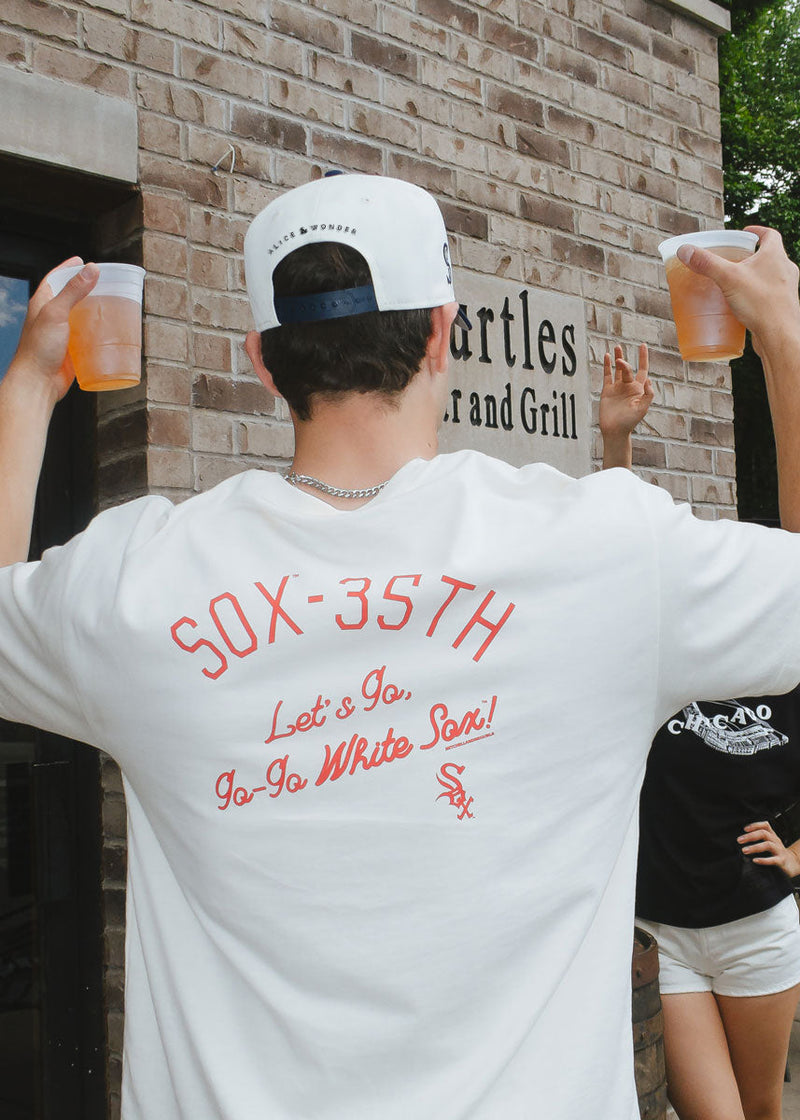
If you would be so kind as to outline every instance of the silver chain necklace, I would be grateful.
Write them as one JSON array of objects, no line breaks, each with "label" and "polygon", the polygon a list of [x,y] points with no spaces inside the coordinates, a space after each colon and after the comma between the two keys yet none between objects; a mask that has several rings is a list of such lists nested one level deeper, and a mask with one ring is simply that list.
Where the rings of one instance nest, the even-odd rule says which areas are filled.
[{"label": "silver chain necklace", "polygon": [[334,487],[314,477],[295,473],[292,469],[284,475],[285,480],[293,485],[303,484],[319,490],[324,493],[335,497],[356,499],[374,497],[387,485],[388,480],[369,488],[357,489],[348,489]]}]

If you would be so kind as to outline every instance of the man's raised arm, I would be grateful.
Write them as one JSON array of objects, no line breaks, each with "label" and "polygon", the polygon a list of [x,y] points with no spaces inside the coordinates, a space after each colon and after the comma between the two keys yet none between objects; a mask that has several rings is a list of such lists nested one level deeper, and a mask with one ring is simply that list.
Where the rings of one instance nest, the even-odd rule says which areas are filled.
[{"label": "man's raised arm", "polygon": [[800,532],[800,302],[798,298],[798,268],[786,255],[780,235],[775,230],[752,225],[748,229],[760,237],[758,251],[745,261],[733,263],[705,250],[682,245],[677,256],[690,269],[715,281],[727,299],[735,315],[751,332],[754,347],[763,364],[776,446],[781,526],[793,532]]},{"label": "man's raised arm", "polygon": [[[71,307],[91,291],[98,277],[98,266],[90,264],[71,280],[54,299],[45,278],[31,299],[17,351],[0,386],[0,567],[27,560],[36,492],[49,424],[55,405],[66,393],[74,376],[67,354],[68,317]],[[81,263],[76,257],[65,264]]]}]

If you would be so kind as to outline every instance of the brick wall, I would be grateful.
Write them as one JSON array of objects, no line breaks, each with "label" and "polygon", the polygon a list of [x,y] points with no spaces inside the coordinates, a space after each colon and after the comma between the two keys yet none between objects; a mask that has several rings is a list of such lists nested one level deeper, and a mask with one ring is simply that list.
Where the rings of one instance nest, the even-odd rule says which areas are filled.
[{"label": "brick wall", "polygon": [[[683,365],[678,356],[656,243],[669,234],[718,225],[722,219],[716,36],[691,18],[653,0],[221,0],[209,4],[188,0],[5,0],[0,11],[0,62],[94,88],[139,106],[140,204],[115,216],[106,243],[136,244],[146,269],[146,384],[98,404],[102,503],[149,489],[181,499],[247,466],[277,468],[292,452],[287,410],[272,401],[250,372],[240,344],[251,321],[243,288],[242,241],[249,219],[283,188],[302,183],[331,167],[411,178],[437,195],[454,236],[454,262],[465,267],[584,297],[596,388],[606,342],[649,343],[657,397],[634,451],[640,474],[692,503],[702,516],[732,516],[735,508],[732,405],[727,365]],[[105,768],[112,1072],[116,1077],[120,1034],[124,861],[122,800],[119,779],[110,764]]]}]

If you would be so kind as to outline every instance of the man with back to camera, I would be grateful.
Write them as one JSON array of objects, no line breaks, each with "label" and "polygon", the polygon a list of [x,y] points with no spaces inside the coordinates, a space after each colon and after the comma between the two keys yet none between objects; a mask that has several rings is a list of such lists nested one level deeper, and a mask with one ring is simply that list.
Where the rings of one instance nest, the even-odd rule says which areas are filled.
[{"label": "man with back to camera", "polygon": [[[297,446],[290,476],[248,470],[179,506],[153,495],[102,513],[72,542],[24,564],[39,457],[53,403],[64,391],[67,311],[95,282],[89,265],[52,301],[44,284],[33,298],[18,354],[0,388],[0,523],[7,567],[0,571],[0,714],[98,745],[122,766],[129,816],[129,870],[124,1120],[532,1120],[634,1120],[638,1113],[632,1070],[630,963],[638,790],[653,729],[694,696],[786,691],[800,679],[800,538],[752,526],[698,521],[665,494],[618,469],[575,481],[542,464],[518,469],[471,451],[437,457],[437,428],[444,408],[451,325],[457,313],[443,220],[431,195],[389,178],[342,174],[286,192],[253,221],[245,243],[247,284],[257,328],[245,343],[256,373],[291,406]],[[796,272],[773,231],[764,231],[760,251],[736,266],[697,251],[692,265],[713,275],[756,336],[770,383],[782,472],[797,470],[800,451],[790,436],[800,413],[800,317]]]}]

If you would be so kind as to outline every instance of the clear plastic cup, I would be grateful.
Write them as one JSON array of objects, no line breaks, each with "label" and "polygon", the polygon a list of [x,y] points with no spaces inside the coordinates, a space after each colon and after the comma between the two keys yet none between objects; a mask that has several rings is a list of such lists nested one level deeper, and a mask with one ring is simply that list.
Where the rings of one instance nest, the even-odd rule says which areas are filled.
[{"label": "clear plastic cup", "polygon": [[681,245],[688,244],[706,249],[732,261],[742,260],[754,253],[758,240],[758,235],[744,231],[714,230],[676,236],[661,243],[658,247],[665,265],[680,353],[684,360],[697,362],[729,360],[743,355],[746,329],[734,316],[719,288],[711,279],[695,274],[678,260],[676,253]]},{"label": "clear plastic cup", "polygon": [[[101,263],[99,279],[94,289],[71,310],[69,318],[70,331],[68,348],[80,389],[92,391],[103,391],[125,388],[138,384],[141,376],[142,317],[141,308],[145,270],[137,266],[120,263]],[[82,268],[83,264],[56,269],[46,279],[55,297]]]}]

